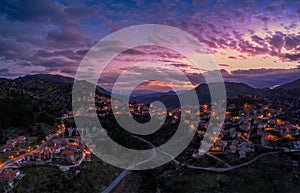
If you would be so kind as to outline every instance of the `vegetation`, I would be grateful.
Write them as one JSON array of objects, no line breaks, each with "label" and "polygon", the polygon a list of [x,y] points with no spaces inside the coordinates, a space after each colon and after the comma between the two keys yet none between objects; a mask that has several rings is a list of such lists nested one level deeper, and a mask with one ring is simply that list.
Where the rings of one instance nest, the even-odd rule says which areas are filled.
[{"label": "vegetation", "polygon": [[33,103],[30,99],[23,97],[16,97],[14,98],[10,98],[0,99],[0,120],[1,124],[0,125],[0,129],[5,129],[11,126],[15,127],[26,126],[33,124],[35,114],[39,112],[39,109],[37,105]]},{"label": "vegetation", "polygon": [[50,193],[55,193],[66,192],[79,193],[101,192],[105,186],[109,185],[112,180],[119,174],[120,169],[111,166],[106,164],[96,157],[92,157],[92,162],[84,163],[80,166],[76,168],[73,168],[66,172],[61,172],[58,168],[54,167],[46,166],[31,166],[23,169],[23,172],[26,174],[18,185],[13,189],[17,193],[26,192],[37,193],[41,192]]},{"label": "vegetation", "polygon": [[175,168],[170,164],[151,171],[139,172],[139,175],[142,175],[143,183],[136,192],[140,192],[144,187],[153,186],[153,179],[156,179],[157,187],[159,187],[162,193],[180,192],[191,193],[199,192],[212,193],[217,193],[222,192],[227,193],[231,192],[248,193],[256,192],[263,193],[282,192],[291,193],[298,192],[300,187],[299,179],[300,173],[300,168],[292,166],[292,160],[299,160],[300,154],[298,153],[281,153],[281,154],[264,157],[249,166],[228,172],[221,173],[192,170],[185,168]]}]

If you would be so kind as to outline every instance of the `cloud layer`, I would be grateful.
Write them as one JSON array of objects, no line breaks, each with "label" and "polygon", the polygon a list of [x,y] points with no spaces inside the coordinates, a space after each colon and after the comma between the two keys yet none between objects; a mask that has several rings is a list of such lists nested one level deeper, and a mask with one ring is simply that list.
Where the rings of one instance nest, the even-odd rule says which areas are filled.
[{"label": "cloud layer", "polygon": [[[225,80],[245,82],[253,86],[269,87],[298,78],[300,57],[300,3],[296,1],[234,1],[227,0],[209,1],[196,0],[190,1],[147,1],[139,0],[124,2],[111,0],[106,2],[92,0],[87,2],[63,0],[55,1],[46,0],[42,1],[2,0],[0,6],[0,76],[12,78],[30,73],[53,73],[74,76],[78,66],[86,53],[96,41],[117,30],[134,25],[149,23],[164,24],[177,27],[194,35],[201,42],[207,46],[221,69],[224,69],[223,74]],[[117,59],[119,69],[106,75],[108,81],[121,72],[119,71],[129,63],[159,58],[181,69],[192,80],[193,84],[198,84],[203,80],[197,71],[180,56],[172,51],[144,48],[129,50]]]}]

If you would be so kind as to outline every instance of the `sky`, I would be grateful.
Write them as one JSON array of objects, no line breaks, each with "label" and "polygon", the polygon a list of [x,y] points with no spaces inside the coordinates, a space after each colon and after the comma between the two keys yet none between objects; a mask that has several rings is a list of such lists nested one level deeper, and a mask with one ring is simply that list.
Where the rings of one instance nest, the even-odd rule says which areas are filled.
[{"label": "sky", "polygon": [[[65,0],[54,1],[46,0],[41,1],[27,0],[0,0],[0,77],[10,79],[29,74],[43,73],[56,74],[73,77],[84,56],[95,43],[110,34],[118,30],[135,25],[146,24],[161,24],[176,27],[191,34],[207,47],[222,74],[225,81],[242,82],[254,87],[271,87],[295,80],[300,78],[300,1],[289,1],[247,0],[243,1],[219,0],[200,0],[184,1],[176,0],[170,1],[166,0],[158,1],[134,0],[119,1],[111,0],[91,0],[87,1]],[[152,46],[142,46],[127,51],[117,56],[109,65],[100,78],[101,85],[107,89],[111,89],[118,76],[127,68],[137,62],[148,60],[156,60],[179,69],[186,75],[194,86],[203,82],[203,75],[189,63],[186,58],[170,49]],[[192,86],[179,81],[175,79],[177,71],[168,70],[168,86],[158,81],[146,82],[140,85],[142,89],[153,88],[164,90],[164,87],[176,86],[182,89],[188,89]],[[137,76],[145,72],[143,68],[136,66],[128,70]],[[154,65],[153,70],[163,72],[167,70]],[[123,84],[130,84],[129,80]]]}]

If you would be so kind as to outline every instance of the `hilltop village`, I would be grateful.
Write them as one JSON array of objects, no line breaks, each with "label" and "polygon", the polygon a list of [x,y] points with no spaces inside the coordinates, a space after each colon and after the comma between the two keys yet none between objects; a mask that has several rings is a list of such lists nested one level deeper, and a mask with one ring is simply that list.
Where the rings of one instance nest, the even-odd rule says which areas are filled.
[{"label": "hilltop village", "polygon": [[[228,169],[236,167],[236,163],[243,164],[250,163],[266,152],[261,150],[272,151],[279,150],[287,152],[296,151],[300,151],[300,129],[299,125],[291,123],[289,120],[285,120],[285,115],[284,110],[280,107],[274,108],[272,104],[260,99],[259,100],[254,97],[246,97],[246,103],[243,97],[239,97],[228,100],[228,103],[224,123],[222,128],[215,128],[212,130],[220,132],[207,136],[206,135],[210,118],[213,114],[209,104],[204,104],[200,106],[200,111],[193,107],[195,111],[187,111],[186,113],[191,115],[197,112],[198,121],[190,121],[185,117],[181,117],[182,113],[180,108],[171,108],[166,110],[160,109],[154,115],[151,111],[151,106],[143,103],[131,102],[129,105],[130,117],[137,119],[149,119],[150,115],[157,118],[160,123],[165,127],[178,125],[182,119],[188,130],[194,131],[195,135],[194,139],[198,145],[189,148],[188,159],[193,161],[181,162],[175,160],[176,165],[185,165],[191,168],[206,169],[197,165],[205,153],[224,163]],[[54,132],[46,136],[46,138],[37,143],[36,137],[28,136],[20,136],[7,140],[5,144],[0,147],[2,158],[2,162],[0,166],[0,180],[2,191],[7,192],[13,189],[16,183],[26,177],[26,173],[21,172],[23,167],[35,165],[46,165],[57,167],[63,172],[74,168],[79,173],[76,169],[83,162],[90,162],[92,158],[93,150],[98,147],[92,142],[86,145],[79,133],[87,132],[90,128],[77,127],[74,121],[74,116],[89,116],[96,112],[99,119],[103,120],[111,118],[112,114],[122,114],[126,108],[120,104],[117,108],[117,111],[112,112],[111,101],[109,97],[97,95],[95,101],[90,94],[83,99],[76,100],[79,102],[96,102],[96,108],[90,108],[87,110],[81,108],[76,112],[69,111],[62,114],[62,117],[58,118]],[[292,165],[298,168],[298,161],[294,160]],[[208,152],[202,152],[203,148],[207,146],[209,150]],[[224,169],[217,167],[211,170],[221,171]],[[221,158],[220,155],[227,155]]]}]

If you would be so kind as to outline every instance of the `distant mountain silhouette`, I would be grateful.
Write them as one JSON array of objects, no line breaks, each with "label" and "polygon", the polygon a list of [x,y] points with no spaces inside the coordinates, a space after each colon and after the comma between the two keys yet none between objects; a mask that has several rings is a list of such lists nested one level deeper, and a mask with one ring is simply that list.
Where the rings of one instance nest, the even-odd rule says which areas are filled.
[{"label": "distant mountain silhouette", "polygon": [[294,81],[289,83],[284,84],[275,88],[276,89],[300,89],[300,79],[298,79]]},{"label": "distant mountain silhouette", "polygon": [[[226,91],[226,96],[228,97],[232,97],[240,95],[259,95],[265,90],[263,89],[259,89],[251,87],[243,83],[226,82],[224,83]],[[213,86],[218,86],[218,84],[220,85],[221,83],[208,83],[210,84],[203,83],[205,84],[201,84],[195,88],[197,94],[201,102],[202,99],[205,102],[210,101],[210,97],[209,85],[210,85]]]},{"label": "distant mountain silhouette", "polygon": [[0,81],[8,81],[9,79],[4,78],[0,78]]},{"label": "distant mountain silhouette", "polygon": [[[241,95],[242,96],[246,95],[251,96],[265,97],[273,100],[279,98],[282,100],[295,98],[300,97],[300,86],[298,88],[299,80],[278,87],[275,89],[263,88],[254,88],[244,83],[226,82],[224,83],[226,91],[227,98],[229,98]],[[160,101],[164,103],[168,107],[176,107],[180,106],[180,103],[178,97],[175,93],[161,93],[154,95],[149,95],[141,96],[137,97],[137,101],[148,103],[155,101]],[[207,103],[211,102],[211,95],[208,84],[205,83],[198,85],[195,89],[200,104]],[[186,92],[180,93],[180,97],[190,100],[192,100],[191,90]],[[208,83],[215,86],[221,83]]]},{"label": "distant mountain silhouette", "polygon": [[33,75],[26,75],[22,77],[17,78],[14,80],[19,81],[25,81],[41,79],[46,79],[51,80],[56,82],[65,83],[73,83],[74,81],[74,79],[70,77],[67,77],[59,75],[43,74],[35,74]]},{"label": "distant mountain silhouette", "polygon": [[[70,107],[71,105],[72,88],[74,79],[69,77],[65,77],[60,75],[38,74],[36,75],[27,75],[23,77],[20,77],[14,80],[0,79],[1,82],[0,87],[0,97],[2,98],[10,96],[15,93],[27,95],[35,99],[41,100],[58,107]],[[273,89],[265,88],[267,89],[254,88],[243,83],[225,82],[225,85],[227,97],[234,97],[240,95],[248,95],[252,96],[254,95],[262,97],[266,97],[273,100],[280,98],[281,100],[299,98],[300,96],[300,79],[299,79],[290,83],[287,83]],[[144,90],[135,92],[135,96],[130,97],[138,102],[150,103],[157,100],[163,102],[168,107],[172,107],[179,106],[178,96],[173,91],[165,92],[157,92],[149,90]],[[195,89],[200,104],[210,102],[211,98],[208,85],[204,83],[197,86]],[[189,100],[191,96],[192,90],[179,92],[179,96]],[[111,95],[108,91],[97,85],[97,94]],[[86,85],[93,86],[92,84],[82,80],[82,86]],[[220,84],[218,83],[209,83],[212,84]]]},{"label": "distant mountain silhouette", "polygon": [[[60,75],[42,74],[35,74],[33,75],[26,75],[22,77],[16,78],[15,81],[19,81],[23,82],[37,80],[50,80],[54,82],[61,83],[72,83],[74,82],[74,78],[64,76]],[[110,92],[109,92],[101,87],[97,86],[97,90],[101,93],[103,94],[110,95]]]}]

